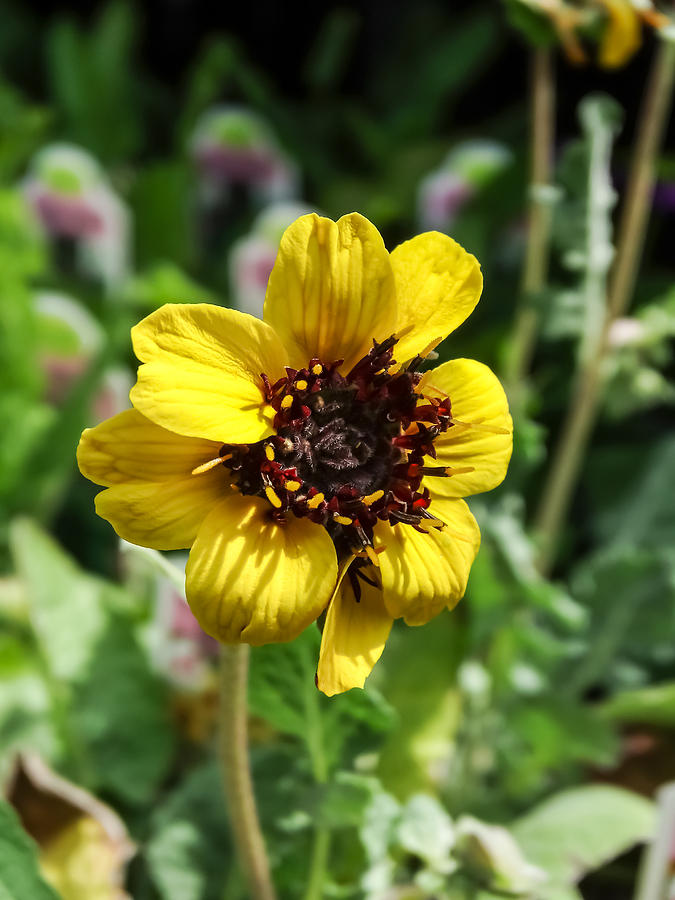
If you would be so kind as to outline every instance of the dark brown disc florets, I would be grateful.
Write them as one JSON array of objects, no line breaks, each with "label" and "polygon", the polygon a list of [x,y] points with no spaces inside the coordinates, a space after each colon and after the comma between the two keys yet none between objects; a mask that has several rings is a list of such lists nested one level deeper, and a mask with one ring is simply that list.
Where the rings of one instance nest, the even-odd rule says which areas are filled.
[{"label": "dark brown disc florets", "polygon": [[442,524],[428,513],[429,491],[421,486],[423,475],[447,475],[446,468],[424,466],[424,456],[436,457],[432,441],[452,425],[450,403],[448,397],[426,397],[416,391],[422,377],[415,371],[422,359],[417,358],[402,369],[391,356],[397,339],[393,337],[377,344],[344,376],[339,372],[340,360],[326,364],[315,357],[304,370],[286,369],[286,376],[271,384],[266,375],[261,375],[267,401],[275,409],[274,426],[276,434],[252,445],[224,445],[221,451],[222,463],[232,471],[240,492],[266,497],[280,523],[289,514],[309,518],[328,529],[339,551],[365,552],[373,560],[373,529],[378,519],[407,523],[422,531]]}]

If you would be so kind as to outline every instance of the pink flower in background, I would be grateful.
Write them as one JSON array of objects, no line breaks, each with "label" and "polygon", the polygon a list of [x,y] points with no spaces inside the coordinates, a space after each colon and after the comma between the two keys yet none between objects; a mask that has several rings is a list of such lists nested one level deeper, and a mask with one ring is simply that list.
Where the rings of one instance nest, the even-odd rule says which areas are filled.
[{"label": "pink flower in background", "polygon": [[511,164],[512,154],[506,147],[496,142],[475,140],[459,144],[450,152],[441,165],[422,180],[418,190],[418,217],[420,229],[431,229],[448,230],[465,204],[500,173]]},{"label": "pink flower in background", "polygon": [[227,192],[232,185],[246,185],[268,202],[293,197],[297,191],[297,172],[280,148],[270,128],[263,118],[244,107],[226,105],[212,108],[206,112],[198,122],[190,144],[191,152],[206,188],[207,200]]},{"label": "pink flower in background", "polygon": [[130,242],[130,221],[128,212],[124,204],[110,186],[100,166],[87,152],[75,146],[66,144],[54,144],[43,149],[37,154],[23,183],[25,196],[45,231],[53,238],[65,238],[76,242],[79,266],[84,273],[101,279],[106,286],[114,287],[127,277],[129,270]]},{"label": "pink flower in background", "polygon": [[82,376],[94,357],[100,350],[104,341],[103,331],[98,322],[84,306],[72,297],[54,292],[41,292],[35,296],[34,306],[36,318],[38,361],[45,374],[47,383],[46,388],[48,400],[58,403],[63,401],[74,382]]}]

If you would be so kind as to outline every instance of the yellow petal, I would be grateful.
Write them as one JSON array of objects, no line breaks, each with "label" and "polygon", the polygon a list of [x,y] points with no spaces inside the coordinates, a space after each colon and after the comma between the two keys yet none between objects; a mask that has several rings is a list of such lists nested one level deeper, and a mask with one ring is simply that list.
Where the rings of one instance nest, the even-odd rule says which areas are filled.
[{"label": "yellow petal", "polygon": [[452,608],[464,594],[470,569],[480,544],[480,534],[477,523],[464,500],[442,500],[431,503],[430,512],[447,524],[443,530],[433,529],[424,534],[405,524],[390,525],[383,521],[375,526],[376,549],[386,548],[379,556],[385,607],[392,617],[403,617],[408,625],[419,625],[427,622],[447,606]]},{"label": "yellow petal", "polygon": [[272,520],[270,504],[260,498],[236,494],[220,503],[204,521],[191,551],[186,572],[187,599],[194,614],[204,631],[225,643],[243,642],[255,645],[291,640],[320,615],[329,601],[337,576],[337,561],[334,546],[326,530],[320,525],[290,515],[283,526]]},{"label": "yellow petal", "polygon": [[277,258],[268,283],[263,319],[277,331],[290,355],[292,365],[303,368],[313,356],[327,363],[344,358],[343,370],[347,371],[371,348],[373,339],[383,340],[395,332],[396,306],[394,280],[390,260],[379,232],[368,220],[356,213],[341,217],[337,222],[312,214],[301,217],[287,229],[282,238]]},{"label": "yellow petal", "polygon": [[479,300],[482,289],[482,276],[478,261],[451,238],[438,232],[429,232],[417,236],[397,247],[390,255],[395,277],[398,310],[397,333],[402,335],[393,353],[398,362],[404,362],[443,339],[461,324],[471,313]]},{"label": "yellow petal", "polygon": [[270,424],[275,412],[265,404],[261,374],[266,373],[272,382],[283,374],[284,352],[277,336],[268,325],[244,313],[207,304],[167,304],[147,317],[132,329],[133,350],[143,363],[138,372],[138,380],[130,395],[134,406],[154,422],[179,434],[232,443],[254,442],[272,433]]},{"label": "yellow petal", "polygon": [[159,550],[173,550],[189,548],[194,541],[201,524],[210,511],[232,492],[229,473],[221,466],[204,474],[166,482],[140,482],[114,485],[95,496],[96,513],[109,522],[119,536],[132,543]]},{"label": "yellow petal", "polygon": [[187,437],[173,433],[150,421],[135,409],[129,409],[83,432],[77,451],[78,466],[83,475],[95,483],[108,487],[116,484],[142,482],[163,482],[187,477],[198,465],[218,456],[221,443]]},{"label": "yellow petal", "polygon": [[[381,590],[361,580],[361,597],[357,602],[351,582],[347,576],[329,607],[323,631],[317,675],[317,687],[329,697],[356,687],[362,688],[374,665],[380,657],[394,621],[385,609]],[[377,581],[376,570],[371,566],[363,570],[372,581]]]},{"label": "yellow petal", "polygon": [[641,44],[641,26],[638,14],[632,3],[627,0],[600,0],[608,15],[608,19],[600,45],[598,62],[605,68],[617,68],[623,66],[637,51]]},{"label": "yellow petal", "polygon": [[435,440],[434,445],[437,452],[436,462],[430,464],[456,468],[472,467],[474,471],[455,474],[448,477],[425,477],[423,485],[430,490],[432,497],[458,498],[490,490],[502,482],[506,474],[512,450],[512,422],[505,393],[499,381],[488,367],[474,360],[458,359],[446,363],[426,374],[419,388],[422,393],[432,387],[450,398],[452,418],[464,423],[476,423],[476,427],[452,426]]}]

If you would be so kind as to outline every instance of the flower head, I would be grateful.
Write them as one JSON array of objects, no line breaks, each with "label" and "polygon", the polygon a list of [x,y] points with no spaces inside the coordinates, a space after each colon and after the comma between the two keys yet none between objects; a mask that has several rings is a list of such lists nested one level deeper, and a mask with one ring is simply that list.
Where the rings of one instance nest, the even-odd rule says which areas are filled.
[{"label": "flower head", "polygon": [[463,497],[495,487],[504,477],[512,447],[511,422],[503,389],[487,367],[471,360],[456,359],[422,375],[418,370],[430,351],[468,316],[480,297],[482,279],[478,262],[447,236],[433,232],[420,235],[388,254],[374,225],[356,213],[334,221],[310,213],[285,231],[269,282],[262,321],[242,313],[204,304],[163,306],[131,330],[135,352],[142,362],[131,398],[134,408],[83,433],[77,455],[82,473],[107,489],[97,496],[96,509],[128,541],[159,549],[191,548],[186,574],[187,599],[203,630],[224,642],[258,644],[289,640],[326,613],[317,678],[319,687],[330,695],[362,684],[380,655],[394,618],[421,625],[462,597],[481,537]]}]

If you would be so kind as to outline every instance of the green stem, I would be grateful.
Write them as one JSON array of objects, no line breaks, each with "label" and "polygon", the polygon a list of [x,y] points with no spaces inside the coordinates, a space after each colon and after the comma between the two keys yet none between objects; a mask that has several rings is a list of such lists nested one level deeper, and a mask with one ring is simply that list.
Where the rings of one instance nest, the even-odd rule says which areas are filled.
[{"label": "green stem", "polygon": [[304,900],[320,900],[323,896],[323,888],[330,849],[330,831],[327,827],[319,825],[315,829],[311,860],[306,891],[304,895]]},{"label": "green stem", "polygon": [[258,900],[275,900],[276,896],[272,882],[263,838],[258,818],[252,782],[248,755],[247,710],[247,693],[248,667],[250,650],[247,644],[233,646],[223,645],[221,650],[220,715],[220,760],[231,825],[240,864],[249,885],[250,895]]},{"label": "green stem", "polygon": [[[324,747],[324,737],[319,694],[313,684],[307,681],[305,703],[307,718],[307,741],[310,752],[313,776],[318,786],[327,783],[329,772]],[[319,823],[314,828],[313,844],[306,889],[304,895],[304,900],[321,900],[322,897],[330,850],[331,836],[330,829]]]},{"label": "green stem", "polygon": [[604,362],[609,350],[608,333],[613,320],[626,312],[634,289],[642,254],[655,175],[655,164],[663,136],[672,99],[675,70],[675,44],[663,38],[653,64],[645,94],[624,205],[618,231],[616,260],[611,277],[604,323],[596,351],[588,356],[579,374],[568,413],[543,491],[534,526],[540,537],[539,569],[544,573],[548,572],[553,562],[561,529],[566,517],[595,421],[601,397]]},{"label": "green stem", "polygon": [[538,331],[539,315],[534,304],[547,279],[552,216],[551,200],[555,119],[555,79],[553,54],[549,48],[536,48],[532,54],[531,81],[531,159],[527,245],[521,285],[521,304],[517,314],[507,367],[507,379],[514,393],[518,390],[519,383],[529,369]]}]

